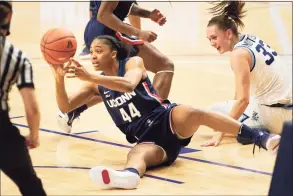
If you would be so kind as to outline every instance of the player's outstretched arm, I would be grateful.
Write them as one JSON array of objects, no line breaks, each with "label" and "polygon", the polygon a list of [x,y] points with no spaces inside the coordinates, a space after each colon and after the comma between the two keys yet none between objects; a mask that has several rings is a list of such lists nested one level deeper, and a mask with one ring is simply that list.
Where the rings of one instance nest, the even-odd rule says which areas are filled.
[{"label": "player's outstretched arm", "polygon": [[80,63],[75,60],[72,59],[73,65],[72,64],[73,69],[68,70],[68,73],[73,74],[70,76],[68,77],[74,78],[76,77],[82,80],[93,83],[96,85],[100,85],[105,87],[106,88],[117,91],[122,92],[132,92],[136,87],[140,81],[142,79],[147,77],[146,71],[144,67],[143,60],[139,57],[131,57],[126,64],[126,72],[124,76],[125,77],[109,76],[100,75],[89,73],[88,73]]},{"label": "player's outstretched arm", "polygon": [[82,105],[89,99],[94,96],[98,94],[97,89],[92,83],[87,83],[83,85],[81,89],[74,94],[69,98],[66,91],[65,84],[65,75],[68,73],[69,69],[69,64],[65,65],[53,65],[51,66],[54,74],[55,79],[56,95],[56,100],[59,108],[63,113],[67,113],[78,107]]},{"label": "player's outstretched arm", "polygon": [[147,10],[135,4],[132,7],[131,12],[130,10],[130,15],[138,16],[144,18],[148,18],[162,26],[163,25],[166,23],[166,17],[157,9],[155,9],[152,11]]}]

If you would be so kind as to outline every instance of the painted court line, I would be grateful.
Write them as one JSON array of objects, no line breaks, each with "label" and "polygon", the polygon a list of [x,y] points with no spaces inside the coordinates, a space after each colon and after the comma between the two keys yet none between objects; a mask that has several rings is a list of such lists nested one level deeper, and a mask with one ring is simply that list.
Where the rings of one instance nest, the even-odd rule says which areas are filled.
[{"label": "painted court line", "polygon": [[[98,132],[98,130],[93,130],[91,131],[86,131],[74,133],[73,134],[79,135],[84,134],[96,132]],[[11,117],[10,119],[24,118],[26,116],[14,116],[16,117]]]},{"label": "painted court line", "polygon": [[[147,174],[146,174],[143,176],[155,179],[169,182],[177,184],[182,184],[185,182],[170,179],[156,176],[151,175]],[[59,168],[63,169],[62,168],[71,169],[75,169],[88,170],[92,168],[87,167],[73,167],[65,166],[67,167],[57,166],[33,166],[36,168],[52,168],[54,169]]]},{"label": "painted court line", "polygon": [[[77,138],[82,139],[88,140],[101,143],[108,144],[121,147],[128,148],[132,148],[132,146],[129,146],[106,141],[89,138],[81,136],[69,134],[68,133],[64,133],[51,130],[41,128],[40,130],[46,132],[53,133],[66,136],[73,137]],[[183,184],[184,182],[179,181],[166,178],[164,178],[147,174],[146,177],[148,177],[156,179],[173,183],[179,184]],[[66,167],[48,166],[44,166],[42,167],[49,168],[64,168],[81,169],[87,169],[84,167]],[[21,127],[28,128],[28,127],[29,126],[20,124],[14,123],[13,123],[13,125]]]},{"label": "painted court line", "polygon": [[[81,136],[78,135],[80,134],[72,134],[60,132],[47,129],[40,128],[41,131],[53,133],[66,136],[73,137],[86,140],[93,141],[95,142],[107,144],[120,147],[128,148],[132,148],[134,146],[130,146],[107,141],[95,139]],[[186,148],[181,149],[180,155],[181,154],[186,154],[188,153],[200,151],[200,150],[193,149],[185,147]],[[14,125],[26,128],[29,126],[20,124],[14,123],[13,123]],[[84,132],[79,132],[82,133],[86,133]]]},{"label": "painted court line", "polygon": [[257,173],[271,176],[272,174],[268,172],[265,172],[252,169],[240,167],[239,166],[235,166],[221,163],[214,162],[212,161],[204,160],[196,158],[189,157],[183,156],[179,156],[181,155],[177,156],[183,159],[194,161],[205,163],[221,166],[235,169],[243,170],[255,173]]},{"label": "painted court line", "polygon": [[[236,169],[244,171],[266,175],[270,175],[271,176],[272,174],[267,172],[256,170],[251,169],[242,167],[225,164],[205,160],[201,159],[188,157],[184,156],[179,156],[179,158],[185,159],[187,160],[205,163],[215,165],[229,168]],[[102,143],[111,145],[116,146],[127,148],[132,148],[132,146],[129,146],[112,142],[105,141],[96,139],[89,138],[77,135],[73,135],[65,133],[55,131],[41,128],[40,130],[51,133],[73,137],[86,140]],[[16,126],[18,126],[28,128],[28,126],[20,124],[14,123],[12,123]]]},{"label": "painted court line", "polygon": [[[111,145],[116,146],[127,148],[132,148],[132,146],[129,146],[125,145],[112,142],[105,141],[91,138],[89,138],[77,135],[65,133],[51,130],[47,129],[40,128],[40,130],[46,132],[53,133],[66,136],[82,139],[96,142],[101,143],[107,144]],[[29,126],[16,123],[12,123],[16,126],[24,127],[25,128],[29,128],[27,127]]]},{"label": "painted court line", "polygon": [[11,117],[10,119],[23,118],[25,117],[23,116],[14,116],[16,117]]},{"label": "painted court line", "polygon": [[78,135],[90,133],[98,132],[98,130],[94,130],[90,131],[87,131],[74,133],[72,134]]}]

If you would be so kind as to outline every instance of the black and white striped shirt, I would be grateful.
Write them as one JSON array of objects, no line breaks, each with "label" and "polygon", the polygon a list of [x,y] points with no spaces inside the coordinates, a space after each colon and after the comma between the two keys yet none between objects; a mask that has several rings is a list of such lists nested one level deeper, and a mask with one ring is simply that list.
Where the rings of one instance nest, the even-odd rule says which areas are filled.
[{"label": "black and white striped shirt", "polygon": [[21,89],[25,87],[34,88],[33,77],[33,72],[31,63],[23,52],[17,48],[14,47],[10,42],[0,35],[0,42],[2,49],[1,59],[0,66],[0,104],[0,111],[9,111],[8,100],[9,92],[14,84],[16,83],[18,89]]}]

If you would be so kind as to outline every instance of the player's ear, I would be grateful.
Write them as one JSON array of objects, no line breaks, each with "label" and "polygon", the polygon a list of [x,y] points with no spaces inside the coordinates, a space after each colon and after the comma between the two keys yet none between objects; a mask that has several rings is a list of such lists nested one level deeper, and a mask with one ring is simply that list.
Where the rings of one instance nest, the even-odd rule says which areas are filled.
[{"label": "player's ear", "polygon": [[233,35],[233,33],[231,29],[227,29],[229,30],[226,30],[226,34],[230,41],[232,39]]},{"label": "player's ear", "polygon": [[112,60],[113,58],[114,60],[117,56],[117,51],[113,50],[111,53]]}]

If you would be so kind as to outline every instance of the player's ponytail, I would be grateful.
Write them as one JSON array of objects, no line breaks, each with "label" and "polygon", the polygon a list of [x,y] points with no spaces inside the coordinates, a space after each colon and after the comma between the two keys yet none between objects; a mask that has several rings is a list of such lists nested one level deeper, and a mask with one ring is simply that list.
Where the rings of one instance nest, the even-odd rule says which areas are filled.
[{"label": "player's ponytail", "polygon": [[231,29],[234,34],[237,35],[238,33],[238,27],[243,28],[244,24],[241,19],[245,16],[246,10],[243,10],[245,3],[241,1],[224,1],[220,2],[216,2],[216,3],[212,2],[211,4],[215,4],[216,5],[208,10],[215,16],[209,21],[208,26],[217,25],[220,29],[225,30]]},{"label": "player's ponytail", "polygon": [[117,52],[117,59],[119,60],[123,60],[129,55],[129,51],[124,43],[119,41],[113,37],[108,35],[103,35],[101,36],[97,36],[99,37],[95,38],[100,40],[100,39],[104,40],[106,44],[110,46],[112,50],[116,50]]},{"label": "player's ponytail", "polygon": [[119,45],[117,53],[117,59],[119,60],[123,60],[128,57],[129,53],[129,51],[126,46],[126,44],[120,41],[117,41],[118,47]]}]

